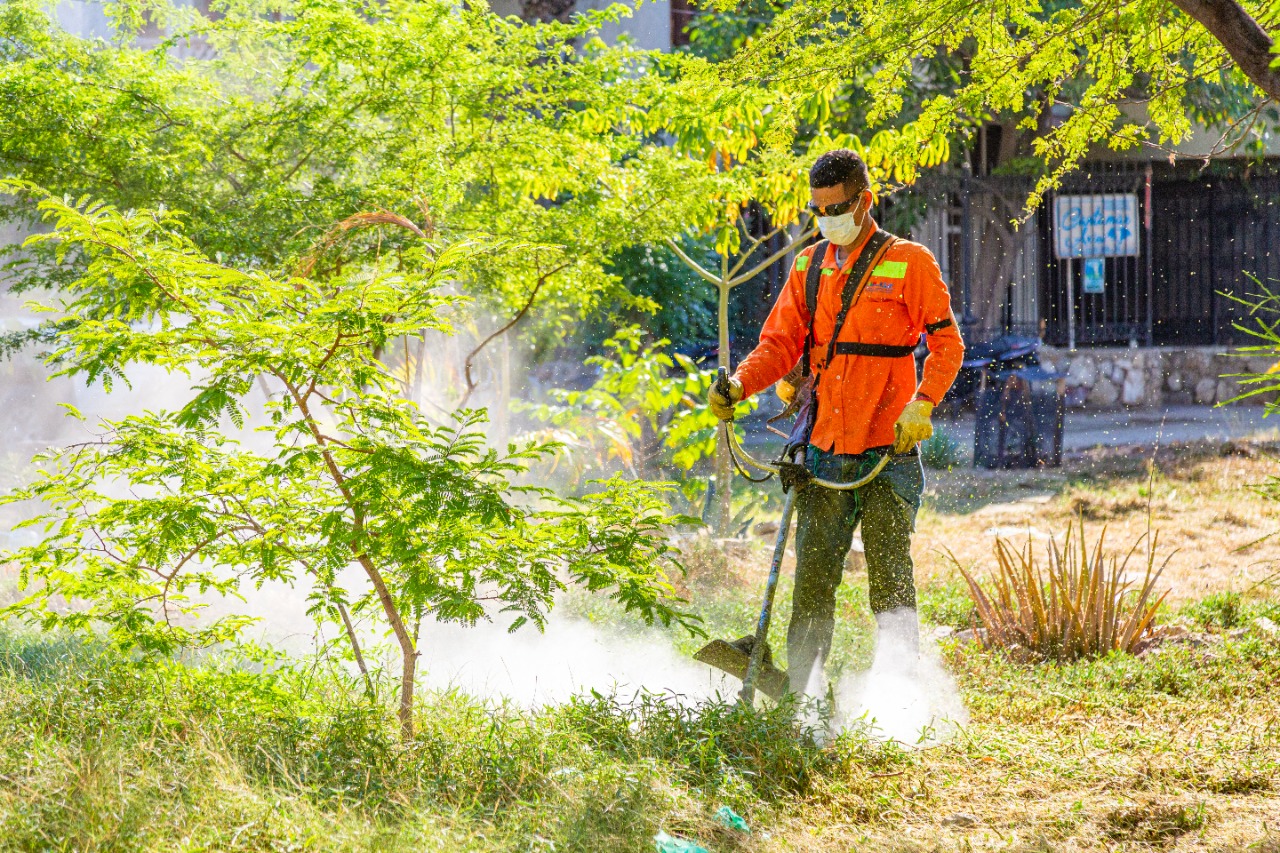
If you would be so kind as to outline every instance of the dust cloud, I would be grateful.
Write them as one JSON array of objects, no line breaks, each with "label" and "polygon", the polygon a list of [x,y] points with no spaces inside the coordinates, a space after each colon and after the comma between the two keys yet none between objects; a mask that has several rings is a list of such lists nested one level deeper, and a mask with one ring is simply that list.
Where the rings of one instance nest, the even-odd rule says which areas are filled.
[{"label": "dust cloud", "polygon": [[[639,690],[679,694],[693,701],[734,693],[717,671],[679,655],[668,638],[655,630],[628,631],[555,614],[543,634],[531,627],[509,634],[505,622],[481,623],[473,627],[435,623],[423,626],[421,684],[428,689],[459,689],[474,695],[532,705],[553,703],[590,689],[624,695]],[[101,418],[119,418],[131,412],[178,407],[189,399],[192,384],[198,380],[137,364],[128,371],[132,389],[119,382],[111,394],[69,379],[50,379],[50,371],[31,350],[0,363],[1,434],[6,444],[0,467],[0,491],[7,492],[35,476],[31,458],[38,451],[91,439],[101,428]],[[266,583],[259,588],[247,583],[240,589],[244,600],[206,598],[202,621],[232,614],[253,616],[260,620],[246,635],[293,655],[313,654],[324,640],[307,614],[307,584]],[[469,347],[466,342],[452,342],[452,350],[444,351],[445,340],[432,340],[427,348],[410,351],[412,391],[425,400],[428,412],[445,406],[444,394],[430,400],[434,390],[457,382],[461,357]],[[481,388],[469,405],[505,404],[512,373],[522,375],[523,363],[497,347],[491,364],[481,363]],[[0,514],[0,549],[32,544],[40,528],[13,531],[11,526],[39,511],[35,505],[7,506]],[[266,438],[253,432],[261,417],[265,386],[249,395],[250,422],[242,429],[226,428],[227,433],[246,446],[265,444]],[[11,330],[33,321],[18,298],[4,294],[0,299],[0,320]],[[510,429],[505,419],[487,425],[494,444],[505,441]],[[375,649],[380,645],[390,651],[386,638],[370,626],[362,639]],[[368,583],[359,573],[344,578],[353,595],[359,595]],[[87,417],[85,423],[67,416],[61,405],[72,404]],[[17,582],[6,574],[5,585]]]},{"label": "dust cloud", "polygon": [[868,670],[843,676],[835,688],[836,715],[832,722],[833,732],[859,730],[874,739],[896,742],[910,748],[926,747],[946,740],[968,721],[967,711],[954,680],[943,666],[935,644],[921,641],[916,655],[916,613],[903,608],[879,615],[880,629],[872,665]]},{"label": "dust cloud", "polygon": [[[420,632],[419,688],[438,691],[457,690],[479,698],[509,701],[528,708],[557,703],[590,690],[627,697],[639,691],[676,695],[688,703],[736,695],[737,683],[718,671],[680,655],[667,636],[655,629],[606,626],[553,611],[543,632],[529,624],[513,633],[508,631],[509,618],[468,625],[425,621]],[[335,625],[319,628],[306,613],[306,584],[293,587],[275,581],[258,588],[242,588],[243,599],[209,600],[204,618],[234,614],[250,616],[258,620],[246,633],[246,637],[298,657],[314,654],[339,632]],[[356,631],[370,661],[383,661],[391,673],[398,675],[397,653],[389,636],[366,620]],[[357,594],[363,587],[360,571],[352,568],[341,575],[338,583]]]},{"label": "dust cloud", "polygon": [[572,695],[590,690],[628,694],[641,690],[673,694],[690,701],[731,696],[735,691],[727,678],[711,668],[680,656],[665,637],[646,631],[633,634],[607,630],[584,620],[564,618],[552,620],[542,634],[528,627],[512,635],[498,624],[483,624],[472,627],[436,624],[426,631],[423,647],[427,686],[431,688],[458,688],[472,695],[505,697],[522,704],[535,705],[564,701]]}]

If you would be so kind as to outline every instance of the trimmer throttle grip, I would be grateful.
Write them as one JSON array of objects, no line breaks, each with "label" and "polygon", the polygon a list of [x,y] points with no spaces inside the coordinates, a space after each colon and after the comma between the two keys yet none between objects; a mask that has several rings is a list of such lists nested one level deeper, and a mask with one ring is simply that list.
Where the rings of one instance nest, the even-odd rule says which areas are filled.
[{"label": "trimmer throttle grip", "polygon": [[729,381],[729,376],[727,368],[723,367],[718,367],[717,376],[715,383],[715,391],[721,396],[726,399],[731,399],[732,387]]}]

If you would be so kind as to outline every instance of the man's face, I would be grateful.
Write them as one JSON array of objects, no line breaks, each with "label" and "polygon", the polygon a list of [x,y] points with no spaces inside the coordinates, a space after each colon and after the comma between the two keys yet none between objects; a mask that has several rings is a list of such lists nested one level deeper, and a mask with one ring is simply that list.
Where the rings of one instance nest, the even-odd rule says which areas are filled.
[{"label": "man's face", "polygon": [[[838,185],[829,187],[811,187],[811,196],[812,206],[819,215],[838,215],[853,210],[855,217],[855,222],[860,226],[864,224],[866,215],[870,207],[870,190],[864,190],[859,193],[850,194],[845,185]],[[848,210],[828,211],[829,208],[847,203],[851,200],[855,203],[848,205]]]}]

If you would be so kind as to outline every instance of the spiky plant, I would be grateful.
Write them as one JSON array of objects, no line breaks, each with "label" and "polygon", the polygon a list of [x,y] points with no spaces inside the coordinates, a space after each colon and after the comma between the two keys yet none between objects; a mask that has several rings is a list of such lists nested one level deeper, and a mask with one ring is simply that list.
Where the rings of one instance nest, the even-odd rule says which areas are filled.
[{"label": "spiky plant", "polygon": [[[986,588],[968,571],[956,563],[969,588],[985,634],[984,646],[1023,650],[1040,659],[1064,661],[1105,654],[1114,650],[1137,653],[1154,637],[1156,612],[1169,590],[1154,598],[1155,586],[1169,559],[1156,566],[1157,535],[1145,532],[1123,556],[1104,552],[1105,526],[1091,549],[1086,544],[1083,518],[1077,528],[1068,527],[1061,548],[1052,537],[1045,549],[1043,563],[1038,559],[1030,537],[1020,550],[1004,538],[997,538],[994,549],[998,567]],[[1139,586],[1126,576],[1126,568],[1145,543],[1145,573]]]}]

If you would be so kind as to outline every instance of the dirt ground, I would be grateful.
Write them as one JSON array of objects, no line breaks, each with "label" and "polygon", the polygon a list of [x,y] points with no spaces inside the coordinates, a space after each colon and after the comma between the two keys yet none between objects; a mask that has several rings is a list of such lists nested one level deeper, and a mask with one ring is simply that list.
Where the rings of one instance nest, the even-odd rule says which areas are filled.
[{"label": "dirt ground", "polygon": [[[1165,565],[1159,589],[1169,589],[1168,603],[1175,606],[1223,591],[1247,592],[1265,587],[1280,588],[1280,501],[1263,493],[1271,478],[1280,476],[1280,442],[1237,440],[1229,442],[1200,442],[1151,447],[1102,448],[1068,456],[1059,469],[991,471],[967,467],[926,471],[927,488],[912,545],[918,586],[961,581],[955,562],[982,575],[994,563],[993,548],[997,536],[1021,546],[1029,538],[1037,549],[1048,547],[1051,537],[1061,544],[1068,528],[1083,520],[1089,543],[1105,532],[1106,552],[1121,557],[1137,546],[1125,569],[1135,581],[1146,571],[1146,531],[1154,533],[1156,565]],[[744,586],[758,585],[765,572],[777,524],[758,525],[751,542],[723,542],[736,581]],[[857,582],[862,569],[860,536],[856,536],[846,581]],[[795,552],[789,551],[783,572],[792,572]]]},{"label": "dirt ground", "polygon": [[1128,570],[1141,575],[1145,570],[1147,530],[1153,531],[1157,565],[1167,562],[1161,585],[1170,588],[1170,603],[1195,600],[1217,591],[1243,591],[1280,579],[1280,503],[1263,493],[1263,487],[1280,473],[1280,445],[1273,442],[1235,442],[1174,445],[1155,449],[1138,447],[1097,450],[1067,458],[1060,469],[1025,471],[981,471],[970,468],[930,472],[925,505],[919,518],[914,548],[919,583],[958,578],[951,555],[965,567],[990,565],[995,537],[1001,536],[1020,544],[1029,539],[1040,548],[1054,536],[1060,543],[1068,527],[1082,518],[1090,542],[1105,529],[1108,550],[1121,554],[1138,545]]}]

